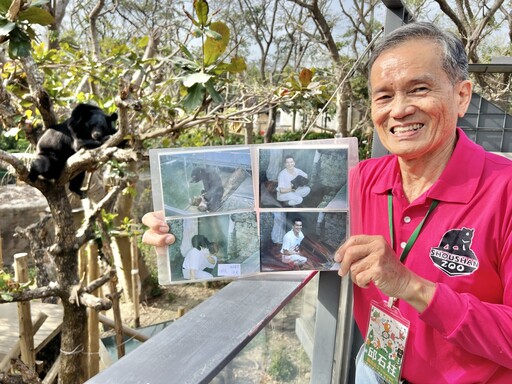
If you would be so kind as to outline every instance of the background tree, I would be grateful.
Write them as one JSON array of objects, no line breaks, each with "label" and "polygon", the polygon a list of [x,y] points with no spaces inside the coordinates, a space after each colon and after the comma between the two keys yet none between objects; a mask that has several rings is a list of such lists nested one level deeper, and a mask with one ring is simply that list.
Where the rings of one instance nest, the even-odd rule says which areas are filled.
[{"label": "background tree", "polygon": [[[47,200],[55,228],[54,238],[47,251],[56,264],[56,281],[48,286],[7,292],[0,301],[22,301],[53,296],[60,298],[64,309],[63,325],[61,332],[61,367],[59,377],[61,383],[80,383],[82,342],[86,321],[86,307],[102,310],[111,307],[109,300],[94,297],[90,293],[111,278],[112,269],[106,269],[101,278],[84,287],[78,272],[78,250],[87,242],[95,238],[95,229],[99,228],[105,245],[109,237],[100,213],[108,209],[130,182],[130,178],[120,178],[117,185],[112,185],[102,199],[92,204],[79,228],[74,227],[71,202],[64,187],[73,176],[111,161],[123,163],[139,162],[144,155],[144,141],[164,136],[178,137],[184,131],[193,127],[221,121],[234,121],[282,100],[271,92],[260,97],[261,101],[246,110],[233,109],[243,101],[236,97],[226,100],[222,95],[227,73],[238,73],[246,67],[242,58],[232,58],[229,62],[224,61],[229,31],[222,22],[212,22],[206,1],[194,1],[194,17],[190,11],[188,16],[194,26],[193,33],[201,40],[198,51],[200,55],[194,56],[183,44],[179,47],[184,56],[174,56],[164,61],[169,67],[171,78],[162,77],[153,79],[161,93],[145,94],[144,89],[150,78],[139,73],[149,73],[158,65],[152,57],[157,45],[156,35],[132,40],[130,45],[99,38],[99,30],[96,18],[103,13],[103,3],[99,1],[89,14],[91,21],[89,54],[85,55],[63,40],[59,41],[59,50],[47,49],[37,44],[32,52],[30,45],[33,36],[31,22],[51,24],[51,16],[35,1],[25,8],[24,2],[4,0],[1,4],[7,15],[0,31],[9,45],[10,61],[4,65],[7,81],[0,86],[0,94],[8,107],[2,109],[2,122],[8,126],[16,126],[35,143],[42,130],[55,124],[57,120],[55,109],[61,102],[64,115],[69,114],[69,106],[79,101],[94,101],[107,112],[117,110],[119,116],[118,133],[101,148],[78,153],[70,158],[59,179],[52,182],[41,179],[31,182],[28,178],[28,170],[25,163],[7,152],[0,150],[0,159],[13,167],[18,179],[39,189]],[[89,92],[72,93],[85,74],[91,87]],[[124,138],[129,140],[132,148],[120,149],[116,147]],[[180,93],[175,94],[171,82],[180,84]],[[112,251],[105,249],[105,254],[110,255]]]}]

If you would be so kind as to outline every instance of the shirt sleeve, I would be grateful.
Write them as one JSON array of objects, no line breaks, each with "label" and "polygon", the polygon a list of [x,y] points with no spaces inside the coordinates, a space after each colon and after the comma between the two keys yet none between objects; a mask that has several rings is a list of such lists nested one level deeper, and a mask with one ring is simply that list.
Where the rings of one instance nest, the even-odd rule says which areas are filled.
[{"label": "shirt sleeve", "polygon": [[283,238],[282,248],[281,249],[281,253],[283,253],[285,249],[286,250],[290,251],[293,247],[293,245],[289,235],[288,236],[288,232]]},{"label": "shirt sleeve", "polygon": [[483,302],[473,295],[466,293],[458,293],[445,284],[438,283],[434,296],[430,304],[424,312],[420,314],[420,318],[439,332],[447,341],[457,345],[476,355],[484,357],[502,366],[512,369],[512,340],[510,336],[512,332],[512,307],[508,305]]},{"label": "shirt sleeve", "polygon": [[282,171],[281,171],[278,176],[278,189],[283,188],[290,188],[291,186],[290,180],[287,178],[286,174]]}]

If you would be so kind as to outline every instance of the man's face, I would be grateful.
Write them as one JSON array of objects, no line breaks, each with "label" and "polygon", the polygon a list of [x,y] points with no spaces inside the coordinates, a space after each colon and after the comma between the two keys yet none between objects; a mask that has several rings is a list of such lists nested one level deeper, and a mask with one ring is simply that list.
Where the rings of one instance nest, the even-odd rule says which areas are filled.
[{"label": "man's face", "polygon": [[286,169],[293,169],[295,167],[295,163],[293,158],[286,158],[285,161],[285,165]]},{"label": "man's face", "polygon": [[293,224],[293,232],[297,235],[301,232],[302,226],[302,222],[300,221],[298,221]]},{"label": "man's face", "polygon": [[436,154],[441,153],[449,147],[453,148],[457,118],[464,115],[471,96],[471,82],[461,81],[454,85],[450,81],[441,64],[442,50],[435,42],[422,39],[403,43],[382,53],[374,63],[370,74],[372,109],[372,118],[382,143],[390,152],[399,155],[403,160],[428,159],[435,158]]}]

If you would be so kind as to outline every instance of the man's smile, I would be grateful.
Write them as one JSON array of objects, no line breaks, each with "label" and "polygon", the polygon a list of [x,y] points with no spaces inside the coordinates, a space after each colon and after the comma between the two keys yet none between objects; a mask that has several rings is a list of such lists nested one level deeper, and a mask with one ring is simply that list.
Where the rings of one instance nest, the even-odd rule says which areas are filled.
[{"label": "man's smile", "polygon": [[391,129],[391,133],[395,135],[399,135],[411,132],[417,131],[424,127],[424,124],[417,123],[415,124],[392,127]]}]

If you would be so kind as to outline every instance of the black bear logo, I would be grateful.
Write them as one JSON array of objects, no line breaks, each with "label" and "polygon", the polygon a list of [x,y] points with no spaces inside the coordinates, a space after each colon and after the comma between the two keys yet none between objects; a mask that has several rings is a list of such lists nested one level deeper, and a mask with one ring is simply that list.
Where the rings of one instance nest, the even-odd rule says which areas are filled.
[{"label": "black bear logo", "polygon": [[474,254],[470,247],[473,239],[474,229],[471,229],[463,227],[462,229],[450,230],[446,232],[441,241],[439,245],[439,248],[453,254],[466,256],[468,257],[475,258]]},{"label": "black bear logo", "polygon": [[434,265],[450,276],[469,275],[478,269],[479,263],[477,258],[471,247],[474,234],[474,229],[463,227],[464,228],[450,230],[445,233],[437,248],[431,248],[430,257]]}]

